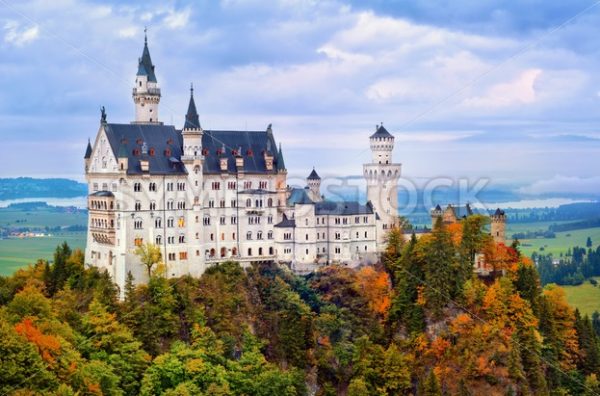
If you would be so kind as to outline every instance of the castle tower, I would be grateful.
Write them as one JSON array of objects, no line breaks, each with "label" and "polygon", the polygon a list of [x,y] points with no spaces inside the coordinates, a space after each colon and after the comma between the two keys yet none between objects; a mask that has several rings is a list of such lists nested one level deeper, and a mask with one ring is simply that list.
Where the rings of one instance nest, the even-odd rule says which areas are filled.
[{"label": "castle tower", "polygon": [[158,86],[153,64],[150,57],[147,41],[147,36],[145,36],[143,52],[141,58],[139,58],[137,75],[136,76],[135,85],[132,92],[133,100],[135,104],[136,114],[136,118],[134,123],[159,123],[158,112],[158,107],[161,95],[160,89]]},{"label": "castle tower", "polygon": [[398,224],[398,205],[397,186],[401,173],[401,164],[393,162],[392,154],[394,146],[394,136],[389,133],[382,124],[377,126],[374,134],[370,136],[370,146],[372,154],[372,162],[363,165],[364,176],[367,183],[367,198],[372,204],[379,219],[377,226],[377,239],[378,251],[382,251],[385,246],[386,231]]},{"label": "castle tower", "polygon": [[307,178],[307,184],[309,188],[309,196],[313,202],[318,202],[322,201],[322,198],[320,192],[321,179],[313,167],[313,170]]},{"label": "castle tower", "polygon": [[493,238],[496,243],[506,243],[506,216],[504,211],[498,208],[493,215],[490,216],[491,222],[491,234]]},{"label": "castle tower", "polygon": [[193,207],[199,209],[201,206],[200,191],[202,185],[203,177],[202,170],[203,166],[202,147],[202,141],[203,131],[201,127],[195,103],[193,85],[190,86],[190,98],[184,124],[182,131],[183,143],[183,154],[181,159],[187,170],[188,174],[193,181],[191,190],[194,195],[193,201],[195,206]]},{"label": "castle tower", "polygon": [[433,230],[435,227],[438,220],[438,219],[443,218],[443,216],[444,212],[439,204],[438,203],[435,208],[430,211],[430,214],[432,222],[431,229]]}]

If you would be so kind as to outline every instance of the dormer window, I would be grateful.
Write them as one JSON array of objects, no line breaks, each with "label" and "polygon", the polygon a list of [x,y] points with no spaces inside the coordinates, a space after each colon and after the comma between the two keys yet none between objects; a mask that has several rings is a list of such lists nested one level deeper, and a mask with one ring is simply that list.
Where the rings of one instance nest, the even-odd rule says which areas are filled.
[{"label": "dormer window", "polygon": [[208,155],[209,152],[207,148],[203,148],[202,151],[202,155],[204,156]]},{"label": "dormer window", "polygon": [[155,154],[155,152],[154,148],[150,148],[149,150],[149,154],[150,156],[154,156]]},{"label": "dormer window", "polygon": [[248,149],[246,153],[248,156],[252,156],[253,154],[252,149]]},{"label": "dormer window", "polygon": [[171,155],[171,150],[167,148],[164,152],[164,154],[166,157],[170,157]]},{"label": "dormer window", "polygon": [[138,149],[134,149],[132,152],[133,156],[139,156],[140,154],[140,150]]},{"label": "dormer window", "polygon": [[136,140],[136,144],[140,145],[143,144],[143,140],[140,138],[139,138]]},{"label": "dormer window", "polygon": [[170,137],[167,141],[168,146],[169,145],[172,145],[173,143],[172,137],[171,139]]}]

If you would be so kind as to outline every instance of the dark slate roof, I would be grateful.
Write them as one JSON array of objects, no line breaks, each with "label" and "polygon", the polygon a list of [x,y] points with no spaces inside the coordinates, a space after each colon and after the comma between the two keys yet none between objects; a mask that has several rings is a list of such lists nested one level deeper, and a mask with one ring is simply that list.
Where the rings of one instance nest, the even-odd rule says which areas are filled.
[{"label": "dark slate roof", "polygon": [[154,66],[152,63],[147,43],[147,37],[145,37],[144,47],[142,56],[139,60],[137,76],[146,75],[149,82],[157,82],[154,70]]},{"label": "dark slate roof", "polygon": [[449,205],[448,207],[452,209],[457,219],[464,218],[473,215],[474,213],[469,204],[464,205],[466,206],[455,206]]},{"label": "dark slate roof", "polygon": [[91,195],[91,196],[98,197],[114,197],[114,195],[112,192],[108,191],[98,191],[92,194]]},{"label": "dark slate roof", "polygon": [[[174,126],[170,126],[159,124],[118,124],[106,123],[104,129],[112,149],[116,157],[121,158],[125,155],[128,159],[127,174],[142,174],[140,163],[143,142],[145,142],[150,154],[153,150],[154,155],[149,155],[149,174],[187,174],[180,160],[182,153],[182,137],[180,132],[176,130]],[[136,148],[141,155],[133,155]]]},{"label": "dark slate roof", "polygon": [[288,206],[293,206],[296,204],[314,204],[314,203],[310,198],[307,193],[306,189],[297,188],[293,188],[287,201]]},{"label": "dark slate roof", "polygon": [[293,228],[297,225],[296,224],[294,219],[289,220],[285,214],[283,214],[283,218],[281,222],[275,225],[274,226],[274,227],[283,228]]},{"label": "dark slate roof", "polygon": [[274,191],[270,191],[263,189],[247,189],[239,192],[241,194],[260,195],[272,194],[276,194],[276,192]]},{"label": "dark slate roof", "polygon": [[310,180],[319,180],[321,179],[319,175],[317,173],[314,168],[310,174],[307,179]]},{"label": "dark slate roof", "polygon": [[315,211],[316,215],[354,215],[373,214],[373,210],[372,206],[368,204],[364,205],[354,201],[324,201],[315,203]]},{"label": "dark slate roof", "polygon": [[191,91],[189,103],[187,112],[185,118],[184,129],[196,129],[200,128],[200,124],[199,117],[197,112],[193,94],[193,86],[190,91]]},{"label": "dark slate roof", "polygon": [[494,214],[496,216],[501,216],[505,215],[505,212],[499,208],[497,208]]},{"label": "dark slate roof", "polygon": [[[273,171],[267,171],[264,156],[264,152],[270,149],[268,147],[276,147],[273,135],[265,131],[228,131],[204,130],[202,141],[205,159],[204,168],[204,173],[213,174],[222,172],[220,168],[220,155],[225,155],[228,159],[228,171],[232,173],[236,173],[236,163],[235,158],[238,154],[242,156],[244,160],[244,172],[257,174],[276,173],[278,168],[278,158],[274,159]],[[222,153],[224,145],[226,151]]]},{"label": "dark slate roof", "polygon": [[85,154],[84,159],[89,159],[91,157],[92,153],[92,148],[90,140],[88,138],[88,143]]},{"label": "dark slate roof", "polygon": [[436,211],[441,211],[442,209],[440,205],[438,203],[435,208]]},{"label": "dark slate roof", "polygon": [[383,125],[380,125],[374,134],[369,137],[372,138],[388,138],[392,137],[393,139],[393,135],[392,135],[387,131]]},{"label": "dark slate roof", "polygon": [[276,164],[277,168],[276,168],[278,171],[282,171],[286,170],[285,166],[284,159],[281,146],[281,142],[279,145],[279,148],[277,153]]}]

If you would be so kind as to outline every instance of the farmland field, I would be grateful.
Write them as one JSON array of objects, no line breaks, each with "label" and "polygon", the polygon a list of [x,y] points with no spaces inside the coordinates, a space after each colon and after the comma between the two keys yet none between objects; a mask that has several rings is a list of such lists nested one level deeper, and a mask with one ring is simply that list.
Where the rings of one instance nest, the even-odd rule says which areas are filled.
[{"label": "farmland field", "polygon": [[63,233],[55,234],[51,237],[27,238],[12,238],[0,240],[0,275],[10,275],[15,271],[20,268],[36,262],[39,258],[43,259],[52,260],[53,253],[57,246],[65,241],[69,244],[72,249],[78,248],[83,249],[86,243],[86,232],[75,232],[73,233]]},{"label": "farmland field", "polygon": [[[585,247],[588,235],[592,240],[594,246],[600,245],[600,227],[596,227],[594,228],[590,228],[556,233],[556,238],[550,238],[524,239],[520,241],[522,245],[521,250],[525,255],[530,256],[532,252],[545,253],[551,253],[556,256],[566,252],[570,248],[576,246]],[[532,228],[533,231],[539,228]],[[532,225],[538,224],[540,223],[532,223]],[[544,250],[540,251],[543,246]],[[507,237],[511,234],[507,233]]]},{"label": "farmland field", "polygon": [[600,287],[593,286],[589,281],[585,281],[584,283],[578,286],[561,286],[565,291],[567,299],[570,305],[579,309],[581,313],[591,315],[595,311],[600,311]]}]

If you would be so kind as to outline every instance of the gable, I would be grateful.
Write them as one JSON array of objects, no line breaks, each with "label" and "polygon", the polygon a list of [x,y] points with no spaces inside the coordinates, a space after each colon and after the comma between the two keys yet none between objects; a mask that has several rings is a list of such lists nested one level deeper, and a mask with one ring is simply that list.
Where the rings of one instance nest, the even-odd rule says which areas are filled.
[{"label": "gable", "polygon": [[93,146],[90,160],[89,173],[114,173],[118,171],[118,162],[107,135],[102,125],[101,126]]}]

